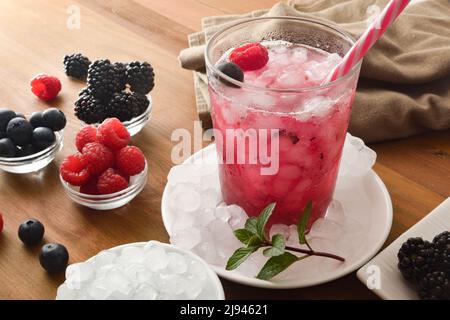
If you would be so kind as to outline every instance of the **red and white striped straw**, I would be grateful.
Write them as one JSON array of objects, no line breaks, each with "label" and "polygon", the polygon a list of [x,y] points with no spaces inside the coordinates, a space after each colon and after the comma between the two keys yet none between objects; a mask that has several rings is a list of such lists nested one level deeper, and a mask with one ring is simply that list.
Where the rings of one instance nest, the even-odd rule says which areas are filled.
[{"label": "red and white striped straw", "polygon": [[375,19],[364,33],[347,53],[343,59],[333,70],[329,75],[324,82],[325,83],[336,80],[348,73],[350,69],[360,61],[366,53],[384,33],[392,22],[398,17],[411,0],[391,0],[380,15]]}]

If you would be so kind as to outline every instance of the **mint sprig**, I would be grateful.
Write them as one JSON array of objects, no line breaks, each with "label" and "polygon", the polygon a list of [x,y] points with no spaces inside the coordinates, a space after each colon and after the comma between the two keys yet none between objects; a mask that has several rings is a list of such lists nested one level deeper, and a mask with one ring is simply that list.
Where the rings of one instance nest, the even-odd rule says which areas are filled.
[{"label": "mint sprig", "polygon": [[[314,251],[306,239],[306,231],[309,218],[312,212],[312,203],[309,202],[302,213],[297,226],[299,238],[299,244],[306,245],[308,249],[302,249],[286,246],[286,241],[282,234],[275,234],[269,240],[266,230],[266,226],[275,208],[276,204],[272,203],[262,210],[261,214],[257,217],[251,217],[246,221],[244,229],[235,230],[234,234],[239,241],[245,245],[235,251],[228,261],[226,267],[227,270],[233,270],[237,268],[247,259],[261,248],[264,248],[263,255],[269,258],[257,276],[258,279],[269,280],[285,270],[294,263],[313,255],[335,259],[341,261],[345,261],[344,258],[329,253]],[[298,256],[290,252],[302,253],[302,256]]]}]

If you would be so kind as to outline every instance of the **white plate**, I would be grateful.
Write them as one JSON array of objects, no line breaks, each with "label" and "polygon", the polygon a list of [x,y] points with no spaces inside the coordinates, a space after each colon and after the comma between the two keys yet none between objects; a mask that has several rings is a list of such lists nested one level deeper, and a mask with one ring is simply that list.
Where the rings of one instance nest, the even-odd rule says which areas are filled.
[{"label": "white plate", "polygon": [[417,292],[411,284],[403,278],[397,267],[398,260],[397,254],[401,246],[408,238],[415,237],[421,237],[426,240],[431,241],[438,234],[444,231],[450,231],[450,198],[448,198],[429,214],[404,233],[380,253],[360,269],[357,273],[358,278],[372,290],[376,294],[383,299],[394,300],[405,300],[418,299]]},{"label": "white plate", "polygon": [[[359,181],[353,189],[341,190],[337,189],[335,197],[338,197],[345,210],[345,214],[352,221],[357,222],[359,234],[358,238],[353,238],[346,244],[352,247],[348,251],[344,264],[327,258],[312,257],[297,263],[297,267],[292,266],[281,274],[270,281],[259,280],[254,277],[239,271],[239,269],[232,271],[225,270],[224,265],[210,264],[214,271],[220,276],[234,282],[255,287],[278,289],[299,288],[316,285],[331,281],[344,276],[356,270],[377,253],[387,239],[392,223],[392,205],[389,194],[384,184],[374,171],[370,171],[370,173]],[[215,154],[215,145],[212,144],[187,159],[185,163],[193,164],[217,162]],[[170,228],[175,218],[170,212],[168,200],[171,190],[171,186],[166,186],[162,199],[162,213],[163,223],[170,236]],[[346,246],[340,248],[340,252],[331,252],[335,253],[346,252]],[[340,238],[344,239],[347,235],[344,231]],[[318,250],[323,248],[314,248]]]}]

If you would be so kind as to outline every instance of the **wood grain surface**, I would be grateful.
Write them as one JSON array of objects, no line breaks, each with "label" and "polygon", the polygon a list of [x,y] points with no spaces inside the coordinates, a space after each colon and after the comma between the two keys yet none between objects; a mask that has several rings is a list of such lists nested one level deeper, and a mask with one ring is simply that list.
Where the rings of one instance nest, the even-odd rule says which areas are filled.
[{"label": "wood grain surface", "polygon": [[[22,245],[17,236],[18,224],[31,216],[42,221],[46,228],[45,241],[63,243],[69,250],[71,263],[82,261],[102,250],[125,243],[152,239],[167,242],[168,238],[161,220],[160,205],[167,174],[171,166],[170,154],[172,146],[170,135],[175,128],[193,129],[193,120],[197,119],[194,103],[194,93],[191,72],[180,69],[177,59],[179,51],[187,46],[186,36],[200,28],[200,20],[204,16],[238,13],[271,6],[277,0],[129,0],[1,0],[0,8],[0,107],[8,107],[27,114],[53,106],[61,108],[68,117],[64,148],[53,163],[37,174],[19,175],[0,172],[0,209],[5,221],[5,230],[0,236],[0,299],[54,299],[58,285],[64,280],[64,275],[50,276],[41,269],[37,257],[38,248],[28,249]],[[58,167],[64,157],[75,151],[74,136],[81,123],[73,116],[73,104],[83,83],[68,79],[63,73],[62,56],[73,52],[82,52],[92,59],[107,58],[116,61],[148,60],[154,66],[157,77],[156,86],[152,94],[154,105],[151,123],[131,142],[144,150],[150,170],[148,183],[143,191],[131,204],[111,212],[97,212],[76,205],[67,198],[59,181]],[[450,131],[442,131],[397,141],[372,145],[379,155],[375,169],[385,182],[392,197],[394,208],[394,224],[387,243],[393,240],[450,195]],[[352,274],[333,282],[307,289],[274,291],[245,287],[223,280],[227,299],[301,299],[330,298],[371,299],[376,297]],[[61,78],[63,89],[57,100],[47,104],[36,99],[29,91],[29,79],[42,72]],[[76,5],[81,11],[81,28],[72,30],[66,27],[69,5]]]}]

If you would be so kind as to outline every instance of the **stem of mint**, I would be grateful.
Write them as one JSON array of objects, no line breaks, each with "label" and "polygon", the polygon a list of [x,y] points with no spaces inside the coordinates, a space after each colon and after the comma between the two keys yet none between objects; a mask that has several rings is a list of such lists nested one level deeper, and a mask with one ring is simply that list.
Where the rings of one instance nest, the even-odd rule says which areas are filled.
[{"label": "stem of mint", "polygon": [[[299,244],[306,245],[308,249],[303,249],[287,246],[284,237],[280,234],[273,235],[272,239],[268,239],[266,231],[266,226],[272,214],[276,204],[272,203],[263,209],[259,217],[251,217],[246,221],[244,229],[239,229],[234,231],[236,238],[246,246],[237,249],[229,259],[227,263],[226,269],[231,270],[235,269],[253,254],[261,248],[265,248],[263,252],[264,256],[268,257],[269,259],[258,274],[257,278],[268,281],[294,263],[311,256],[319,256],[334,259],[343,262],[345,258],[329,253],[316,251],[311,247],[306,238],[306,229],[312,209],[312,202],[309,202],[300,217],[299,222],[297,227],[299,240]],[[297,256],[291,253],[294,252],[300,253],[304,256]]]}]

